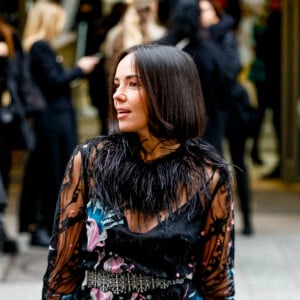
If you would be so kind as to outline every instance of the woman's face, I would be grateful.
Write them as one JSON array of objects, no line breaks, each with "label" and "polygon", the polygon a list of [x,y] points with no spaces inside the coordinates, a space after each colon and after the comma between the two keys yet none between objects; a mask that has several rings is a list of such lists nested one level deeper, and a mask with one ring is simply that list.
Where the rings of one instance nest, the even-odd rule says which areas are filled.
[{"label": "woman's face", "polygon": [[219,22],[219,18],[212,4],[208,1],[204,0],[200,0],[199,2],[200,14],[200,22],[202,27],[206,28],[216,24]]},{"label": "woman's face", "polygon": [[115,110],[116,110],[120,132],[136,132],[140,137],[149,135],[148,126],[147,99],[145,90],[140,78],[135,69],[135,63],[134,54],[130,53],[120,61],[116,70],[114,81],[114,92],[113,97]]}]

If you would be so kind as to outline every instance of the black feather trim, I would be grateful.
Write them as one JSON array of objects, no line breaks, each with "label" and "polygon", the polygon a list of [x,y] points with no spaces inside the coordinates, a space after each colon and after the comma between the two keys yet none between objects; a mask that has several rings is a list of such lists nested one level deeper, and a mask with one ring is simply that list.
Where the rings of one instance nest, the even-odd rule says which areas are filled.
[{"label": "black feather trim", "polygon": [[189,199],[200,193],[207,203],[212,199],[213,191],[209,190],[208,185],[213,176],[208,174],[208,167],[214,171],[218,170],[220,174],[220,182],[230,184],[230,175],[226,163],[211,145],[199,139],[189,140],[181,144],[179,148],[173,152],[156,160],[144,162],[141,158],[140,154],[141,148],[135,137],[130,135],[112,135],[114,136],[101,137],[90,140],[91,149],[89,160],[93,179],[93,183],[90,189],[90,197],[102,202],[104,207],[115,209],[117,212],[122,213],[124,209],[130,209],[140,211],[145,216],[150,216],[157,215],[162,211],[169,211],[170,215],[174,209],[174,205],[178,204],[185,190]]}]

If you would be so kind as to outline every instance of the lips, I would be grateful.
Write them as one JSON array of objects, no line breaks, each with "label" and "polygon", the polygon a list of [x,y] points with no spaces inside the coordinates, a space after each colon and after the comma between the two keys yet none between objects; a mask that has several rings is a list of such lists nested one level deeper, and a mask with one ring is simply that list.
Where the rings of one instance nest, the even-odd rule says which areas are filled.
[{"label": "lips", "polygon": [[117,117],[118,119],[125,118],[130,112],[130,110],[124,109],[116,109],[117,113]]}]

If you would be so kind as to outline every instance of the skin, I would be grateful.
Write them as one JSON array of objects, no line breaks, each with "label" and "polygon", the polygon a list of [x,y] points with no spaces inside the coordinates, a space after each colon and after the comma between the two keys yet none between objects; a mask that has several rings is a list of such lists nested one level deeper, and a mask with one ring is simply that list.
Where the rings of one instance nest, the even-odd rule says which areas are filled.
[{"label": "skin", "polygon": [[140,137],[140,138],[149,136],[148,126],[147,103],[147,99],[145,90],[139,76],[135,71],[135,63],[133,54],[129,54],[120,61],[117,68],[114,80],[114,85],[115,91],[113,96],[114,102],[114,106],[117,112],[117,116],[119,123],[120,132],[136,132]]},{"label": "skin", "polygon": [[219,18],[216,13],[213,6],[212,6],[210,2],[204,0],[200,0],[202,1],[199,1],[199,7],[201,12],[200,17],[200,22],[203,27],[206,28],[216,24],[220,21]]},{"label": "skin", "polygon": [[0,42],[0,56],[2,57],[6,57],[8,54],[8,48],[6,43],[4,42]]},{"label": "skin", "polygon": [[117,117],[119,122],[119,128],[121,132],[134,132],[138,134],[144,149],[146,153],[141,153],[142,158],[145,160],[152,160],[167,154],[180,146],[175,141],[162,141],[150,134],[148,126],[147,96],[142,82],[135,70],[135,63],[134,54],[130,53],[119,62],[114,79],[114,85],[115,91],[113,95],[114,103],[114,107],[117,113]]}]

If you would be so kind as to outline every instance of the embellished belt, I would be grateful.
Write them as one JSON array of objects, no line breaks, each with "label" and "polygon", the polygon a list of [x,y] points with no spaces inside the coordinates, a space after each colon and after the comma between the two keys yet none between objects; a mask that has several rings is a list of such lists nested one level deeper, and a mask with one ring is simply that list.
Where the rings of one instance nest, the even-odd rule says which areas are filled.
[{"label": "embellished belt", "polygon": [[100,289],[101,291],[106,292],[110,291],[114,294],[118,295],[133,292],[140,292],[140,293],[155,289],[165,289],[171,286],[185,283],[183,278],[170,279],[166,279],[152,276],[133,273],[128,272],[120,273],[112,273],[104,271],[103,270],[99,271],[87,270],[86,273],[87,286],[90,288],[95,287]]}]

